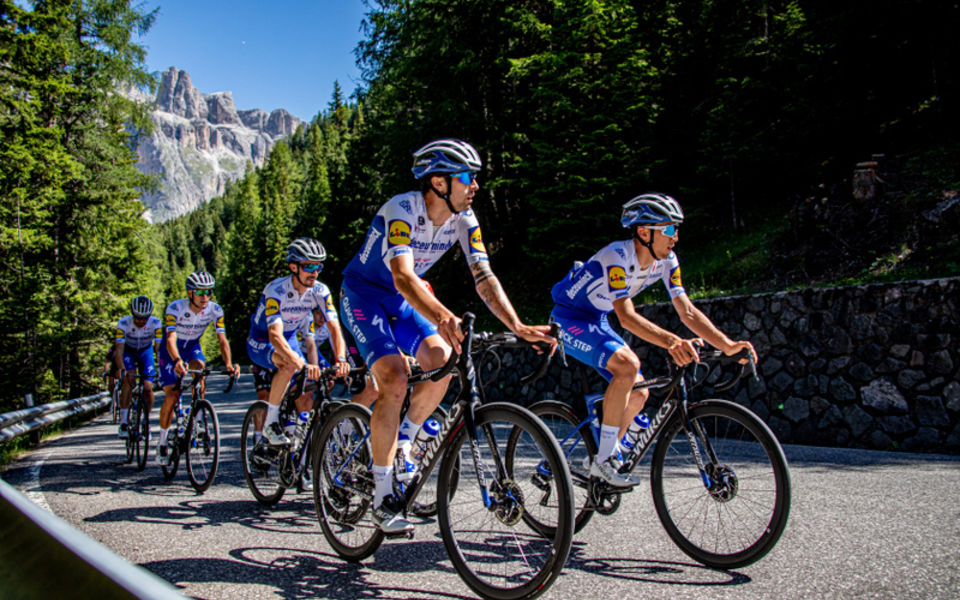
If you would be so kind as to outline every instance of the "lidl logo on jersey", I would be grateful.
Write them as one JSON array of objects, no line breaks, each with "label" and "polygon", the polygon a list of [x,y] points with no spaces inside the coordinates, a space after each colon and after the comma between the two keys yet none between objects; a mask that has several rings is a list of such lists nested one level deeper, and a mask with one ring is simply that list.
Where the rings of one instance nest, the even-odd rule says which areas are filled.
[{"label": "lidl logo on jersey", "polygon": [[608,285],[611,290],[620,290],[626,288],[626,274],[624,268],[619,266],[613,266],[608,268]]},{"label": "lidl logo on jersey", "polygon": [[165,325],[169,327],[175,327],[177,324],[177,320],[175,315],[171,314],[165,314]]},{"label": "lidl logo on jersey", "polygon": [[680,267],[678,266],[670,273],[670,282],[671,286],[676,287],[682,287],[681,278],[681,274]]},{"label": "lidl logo on jersey", "polygon": [[476,226],[469,230],[469,243],[473,252],[486,253],[485,247],[482,240],[481,232],[479,226]]},{"label": "lidl logo on jersey", "polygon": [[394,220],[390,222],[388,229],[388,241],[391,246],[404,245],[409,245],[411,240],[410,231],[410,225],[404,221],[400,220]]},{"label": "lidl logo on jersey", "polygon": [[329,296],[327,296],[326,301],[326,310],[329,311],[333,311],[335,310],[332,302],[332,298]]},{"label": "lidl logo on jersey", "polygon": [[265,304],[265,315],[269,317],[278,313],[280,309],[278,301],[274,298],[267,298]]},{"label": "lidl logo on jersey", "polygon": [[125,334],[124,330],[118,328],[118,329],[115,330],[115,337],[119,339],[120,338],[124,338]]},{"label": "lidl logo on jersey", "polygon": [[223,329],[224,327],[224,319],[222,316],[218,317],[215,324],[215,328],[218,329]]}]

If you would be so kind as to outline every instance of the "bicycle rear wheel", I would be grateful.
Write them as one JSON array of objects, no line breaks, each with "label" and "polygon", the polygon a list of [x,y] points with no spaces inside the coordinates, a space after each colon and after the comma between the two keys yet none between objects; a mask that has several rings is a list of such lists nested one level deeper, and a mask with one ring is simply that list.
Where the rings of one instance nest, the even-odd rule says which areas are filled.
[{"label": "bicycle rear wheel", "polygon": [[343,405],[330,414],[311,442],[313,457],[312,469],[313,494],[317,517],[327,541],[337,554],[349,561],[359,561],[372,555],[384,540],[384,534],[371,520],[369,514],[374,488],[369,433],[370,411],[364,406],[352,403]]},{"label": "bicycle rear wheel", "polygon": [[170,455],[168,464],[161,467],[164,477],[166,481],[171,481],[178,471],[182,444],[182,439],[178,436],[178,432],[175,428],[169,435],[174,437],[174,444],[168,443],[168,451]]},{"label": "bicycle rear wheel", "polygon": [[188,421],[186,434],[186,467],[189,480],[196,491],[201,494],[209,488],[213,481],[218,468],[220,445],[220,435],[218,419],[211,403],[202,398],[197,401]]},{"label": "bicycle rear wheel", "polygon": [[[569,471],[556,441],[538,418],[525,408],[507,403],[491,403],[478,408],[475,413],[478,459],[475,464],[471,441],[465,427],[460,427],[445,452],[440,466],[438,500],[440,532],[454,568],[469,587],[484,598],[507,600],[536,597],[546,591],[559,574],[568,556],[572,542],[574,518],[573,494]],[[506,470],[506,451],[511,434],[518,436],[514,445],[512,473]],[[554,535],[548,535],[528,523],[528,516],[552,528]],[[534,477],[544,464],[554,477],[539,479]],[[486,484],[486,493],[481,493],[478,468]],[[544,505],[538,501],[545,497],[550,499]]]},{"label": "bicycle rear wheel", "polygon": [[280,449],[271,447],[255,428],[259,425],[261,428],[266,418],[267,402],[257,401],[248,410],[244,418],[241,435],[241,452],[242,468],[247,484],[256,500],[264,506],[275,506],[285,493],[286,488],[279,483],[280,477],[278,470]]},{"label": "bicycle rear wheel", "polygon": [[149,410],[142,397],[138,399],[137,419],[138,423],[134,426],[130,426],[130,435],[136,438],[136,448],[137,468],[138,472],[144,470],[148,460],[150,436]]},{"label": "bicycle rear wheel", "polygon": [[[565,458],[571,475],[575,512],[575,532],[581,531],[596,512],[590,497],[592,487],[590,477],[590,465],[597,451],[597,445],[590,428],[589,422],[578,418],[569,406],[561,402],[550,400],[534,403],[529,409],[541,419],[558,443]],[[518,429],[511,434],[508,445],[507,456],[507,470],[512,473],[518,443],[522,432]],[[553,535],[551,527],[547,524],[537,522],[531,514],[525,514],[529,524],[548,535]],[[540,465],[539,470],[530,476],[539,481],[551,477],[544,465]],[[544,495],[549,494],[549,488],[541,489],[541,499],[549,501]]]},{"label": "bicycle rear wheel", "polygon": [[[707,471],[707,478],[702,478],[694,458],[689,439],[678,415],[667,424],[654,452],[651,465],[651,489],[657,514],[671,539],[689,556],[710,567],[728,569],[743,567],[759,560],[775,546],[786,525],[790,504],[790,481],[787,462],[779,443],[768,427],[750,411],[736,404],[721,400],[706,400],[692,406],[689,411],[691,426]],[[711,459],[707,446],[712,450],[715,460]]]},{"label": "bicycle rear wheel", "polygon": [[110,394],[111,400],[111,404],[112,420],[113,424],[117,424],[120,420],[119,389],[119,381],[115,386],[114,391]]}]

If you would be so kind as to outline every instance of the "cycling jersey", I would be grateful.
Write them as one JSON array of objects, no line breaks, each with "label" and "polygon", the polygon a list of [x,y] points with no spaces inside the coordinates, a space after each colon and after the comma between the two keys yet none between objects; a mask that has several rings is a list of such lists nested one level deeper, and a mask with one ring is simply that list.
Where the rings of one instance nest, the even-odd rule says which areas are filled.
[{"label": "cycling jersey", "polygon": [[441,226],[434,226],[428,215],[425,201],[421,192],[408,192],[393,197],[379,209],[369,229],[363,245],[344,270],[344,279],[349,282],[351,289],[362,293],[362,287],[378,286],[389,293],[396,293],[389,261],[398,256],[412,254],[414,271],[420,277],[458,240],[469,265],[488,260],[476,214],[470,209],[452,215]]},{"label": "cycling jersey", "polygon": [[312,310],[322,310],[327,321],[336,321],[338,317],[329,288],[318,280],[313,287],[301,294],[294,288],[292,276],[283,276],[272,281],[265,287],[260,297],[257,308],[251,318],[250,336],[266,339],[269,326],[278,321],[283,322],[284,337],[288,337],[297,330],[306,319],[312,320]]},{"label": "cycling jersey", "polygon": [[139,327],[134,323],[134,319],[132,315],[127,315],[119,320],[116,327],[115,339],[115,343],[124,343],[125,349],[140,350],[150,347],[154,343],[159,343],[162,337],[162,324],[159,318],[151,315],[147,320],[143,327]]},{"label": "cycling jersey", "polygon": [[658,280],[663,282],[672,299],[685,293],[681,283],[679,261],[672,251],[666,259],[654,261],[650,268],[645,270],[640,267],[633,240],[612,242],[598,252],[580,267],[572,269],[565,278],[553,286],[551,293],[555,303],[561,307],[597,316],[611,312],[613,308],[613,302],[622,298],[631,298]]},{"label": "cycling jersey", "polygon": [[190,308],[190,302],[188,298],[172,301],[165,310],[164,329],[165,333],[176,332],[178,344],[199,339],[210,323],[215,321],[215,333],[225,333],[224,320],[224,314],[220,304],[210,301],[206,308],[195,314]]}]

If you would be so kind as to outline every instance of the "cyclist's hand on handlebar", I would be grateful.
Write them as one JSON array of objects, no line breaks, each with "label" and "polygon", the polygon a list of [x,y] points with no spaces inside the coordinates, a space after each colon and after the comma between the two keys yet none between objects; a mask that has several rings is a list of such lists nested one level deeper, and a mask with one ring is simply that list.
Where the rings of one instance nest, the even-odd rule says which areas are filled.
[{"label": "cyclist's hand on handlebar", "polygon": [[534,346],[538,353],[542,353],[541,345],[546,345],[550,347],[549,354],[552,356],[557,347],[558,339],[550,335],[551,329],[550,325],[529,325],[521,324],[513,331],[516,335],[533,344],[538,344]]},{"label": "cyclist's hand on handlebar", "polygon": [[671,357],[677,365],[683,366],[691,362],[699,362],[699,356],[698,347],[703,346],[703,342],[701,338],[684,339],[678,338],[674,343],[667,348]]},{"label": "cyclist's hand on handlebar", "polygon": [[462,319],[453,314],[448,317],[442,318],[438,324],[438,333],[443,339],[443,340],[453,348],[453,352],[459,354],[462,342],[464,338],[464,334],[461,327]]},{"label": "cyclist's hand on handlebar", "polygon": [[310,379],[315,381],[319,381],[322,371],[319,365],[313,364],[306,364],[306,375],[307,379]]},{"label": "cyclist's hand on handlebar", "polygon": [[334,366],[336,367],[336,378],[346,378],[349,374],[350,370],[350,366],[349,362],[345,361],[337,361]]},{"label": "cyclist's hand on handlebar", "polygon": [[[723,349],[724,354],[728,356],[732,356],[746,349],[752,357],[754,363],[758,363],[758,356],[750,341],[737,341],[727,348]],[[749,360],[748,358],[744,358],[739,361],[740,364],[746,364]]]}]

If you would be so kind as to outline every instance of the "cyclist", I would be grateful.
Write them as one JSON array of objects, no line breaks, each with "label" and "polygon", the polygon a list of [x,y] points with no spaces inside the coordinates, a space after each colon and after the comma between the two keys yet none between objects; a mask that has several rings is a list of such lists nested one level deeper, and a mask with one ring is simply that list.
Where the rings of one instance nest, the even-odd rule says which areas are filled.
[{"label": "cyclist", "polygon": [[268,397],[268,407],[262,433],[270,445],[286,445],[290,442],[278,420],[280,405],[292,376],[306,364],[308,368],[307,377],[318,380],[321,368],[315,363],[306,363],[296,339],[296,332],[304,320],[309,318],[315,309],[323,311],[333,348],[337,357],[338,376],[345,376],[349,371],[344,340],[340,331],[338,318],[328,287],[317,279],[327,254],[318,240],[304,237],[296,239],[289,245],[286,258],[291,274],[276,279],[267,284],[262,293],[256,311],[252,316],[247,342],[247,352],[253,362],[265,369],[275,369]]},{"label": "cyclist", "polygon": [[143,390],[147,414],[152,410],[154,398],[153,383],[156,373],[154,362],[155,352],[161,340],[162,326],[161,320],[152,314],[155,305],[148,296],[137,296],[130,301],[130,314],[121,318],[116,325],[114,358],[116,367],[116,377],[120,378],[121,385],[119,437],[125,439],[129,437],[128,426],[128,417],[132,387],[131,379],[124,376],[126,371],[137,371],[144,377]]},{"label": "cyclist", "polygon": [[482,166],[478,153],[469,143],[454,139],[441,139],[430,142],[414,152],[413,174],[420,184],[420,189],[395,196],[378,209],[362,246],[345,269],[341,300],[342,313],[367,365],[371,368],[378,387],[378,396],[372,412],[371,431],[375,490],[373,520],[387,534],[408,531],[413,527],[402,515],[399,500],[392,495],[393,464],[399,448],[403,458],[400,479],[412,477],[416,467],[409,460],[410,449],[418,429],[441,401],[450,380],[422,383],[414,389],[411,404],[402,425],[399,416],[407,387],[407,363],[400,350],[414,356],[425,370],[441,367],[453,348],[458,348],[462,339],[461,320],[425,288],[420,277],[458,240],[474,278],[476,289],[492,312],[511,330],[528,341],[551,343],[548,326],[532,326],[522,323],[489,264],[477,217],[470,208],[479,187],[476,177]]},{"label": "cyclist", "polygon": [[[227,372],[232,376],[237,374],[236,367],[232,363],[230,350],[224,327],[224,314],[221,306],[211,299],[215,283],[213,276],[205,271],[197,271],[190,274],[186,279],[185,286],[187,297],[173,301],[167,306],[164,319],[165,341],[161,346],[159,356],[161,380],[165,396],[160,412],[160,436],[157,446],[157,462],[163,466],[169,463],[169,454],[167,444],[173,409],[180,397],[181,391],[177,386],[179,379],[189,369],[199,370],[204,368],[206,359],[200,346],[200,337],[213,321],[219,347]],[[201,386],[201,395],[205,389]]]},{"label": "cyclist", "polygon": [[673,249],[679,238],[678,229],[685,216],[676,200],[666,194],[648,193],[632,198],[622,206],[621,225],[631,231],[632,239],[610,243],[584,263],[577,263],[565,278],[552,287],[552,295],[555,305],[551,317],[561,325],[566,352],[578,360],[596,369],[608,382],[603,402],[604,411],[598,451],[591,469],[591,476],[599,477],[616,487],[628,487],[636,483],[626,474],[619,473],[618,444],[632,419],[641,411],[648,396],[647,390],[630,391],[634,383],[643,379],[639,358],[610,326],[606,317],[611,311],[615,312],[622,327],[644,340],[668,350],[673,360],[682,366],[698,358],[694,345],[699,339],[684,339],[659,327],[636,312],[632,298],[644,289],[659,280],[663,282],[682,322],[693,332],[728,355],[733,355],[747,347],[756,361],[756,352],[749,341],[733,341],[715,327],[709,318],[693,305],[682,286],[679,263]]}]

